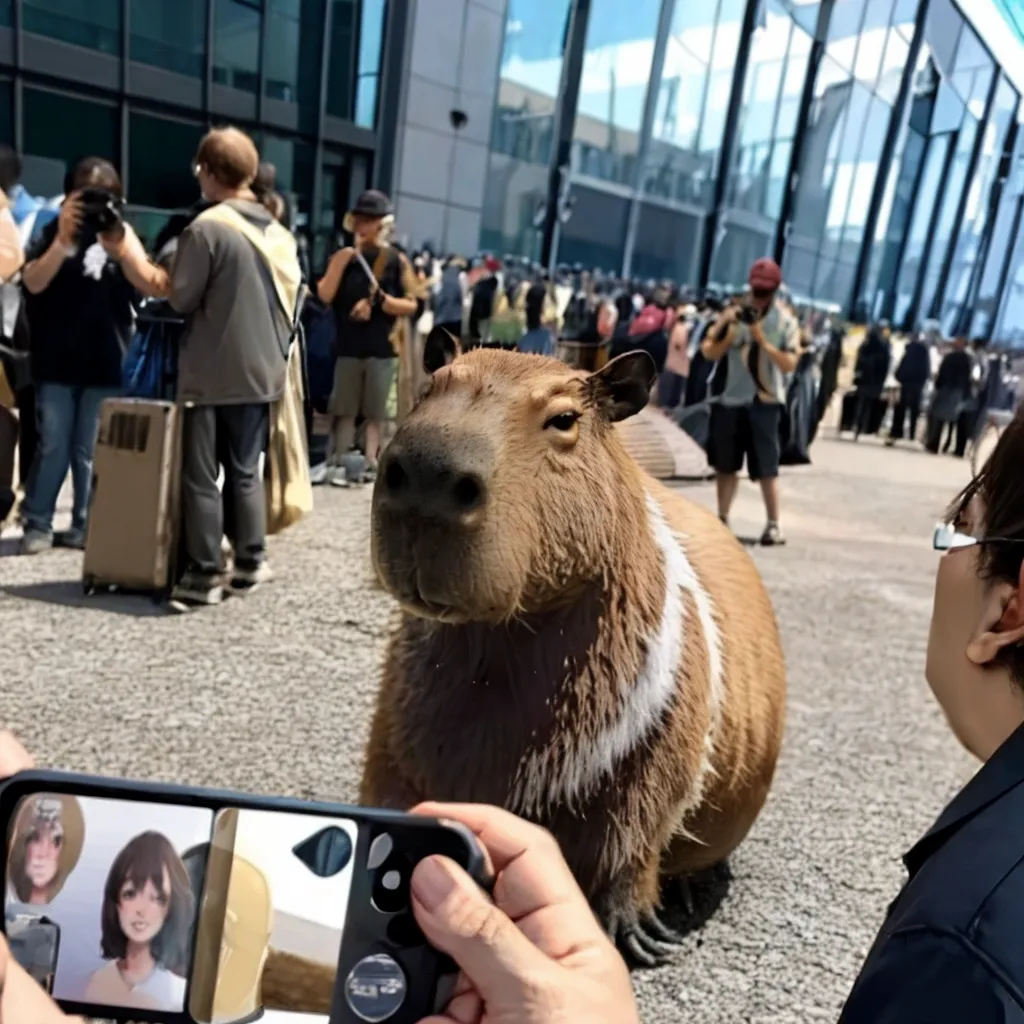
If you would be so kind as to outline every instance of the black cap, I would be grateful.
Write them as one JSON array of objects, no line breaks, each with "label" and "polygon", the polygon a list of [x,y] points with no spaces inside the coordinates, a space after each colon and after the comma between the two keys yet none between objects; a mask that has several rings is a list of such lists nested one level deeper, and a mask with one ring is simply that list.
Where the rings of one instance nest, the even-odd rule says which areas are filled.
[{"label": "black cap", "polygon": [[391,203],[387,195],[378,190],[369,189],[360,194],[350,212],[350,214],[376,218],[384,218],[392,213]]}]

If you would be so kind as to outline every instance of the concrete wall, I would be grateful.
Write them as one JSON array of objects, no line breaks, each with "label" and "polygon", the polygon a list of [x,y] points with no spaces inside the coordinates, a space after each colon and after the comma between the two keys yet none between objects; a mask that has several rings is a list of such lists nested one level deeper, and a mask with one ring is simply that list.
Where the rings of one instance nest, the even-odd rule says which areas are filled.
[{"label": "concrete wall", "polygon": [[[395,184],[397,235],[414,247],[430,241],[437,251],[470,255],[478,248],[492,118],[496,96],[507,0],[414,0],[410,27],[404,101],[399,110]],[[459,132],[452,128],[449,115],[453,109],[465,111],[469,121]]]}]

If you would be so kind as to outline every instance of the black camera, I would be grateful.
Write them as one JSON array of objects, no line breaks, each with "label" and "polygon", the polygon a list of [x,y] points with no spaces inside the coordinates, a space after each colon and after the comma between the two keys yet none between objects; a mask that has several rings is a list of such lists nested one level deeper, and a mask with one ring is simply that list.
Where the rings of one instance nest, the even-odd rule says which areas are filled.
[{"label": "black camera", "polygon": [[760,319],[761,313],[757,308],[747,303],[742,303],[738,308],[737,320],[742,323],[749,326],[755,323]]},{"label": "black camera", "polygon": [[82,190],[79,198],[82,211],[82,222],[84,226],[98,234],[108,231],[124,221],[124,200],[113,192],[102,188],[87,188]]}]

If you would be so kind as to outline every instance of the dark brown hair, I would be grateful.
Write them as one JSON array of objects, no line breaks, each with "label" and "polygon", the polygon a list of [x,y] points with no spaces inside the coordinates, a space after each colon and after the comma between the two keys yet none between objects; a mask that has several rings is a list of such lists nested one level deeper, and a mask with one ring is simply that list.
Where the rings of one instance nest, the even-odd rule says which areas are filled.
[{"label": "dark brown hair", "polygon": [[104,189],[114,194],[119,198],[123,198],[123,187],[117,170],[108,160],[93,156],[88,156],[78,161],[70,175],[69,187],[64,191],[69,192],[89,188],[95,188]]},{"label": "dark brown hair", "polygon": [[[191,935],[196,903],[188,875],[180,857],[166,837],[154,831],[147,831],[135,837],[123,848],[113,862],[105,884],[101,918],[101,950],[104,960],[122,959],[127,953],[127,940],[119,923],[119,905],[123,887],[127,881],[140,888],[150,881],[167,902],[167,914],[161,929],[150,944],[151,955],[158,964],[184,978],[189,970]],[[169,881],[169,891],[164,889]]]},{"label": "dark brown hair", "polygon": [[[951,522],[962,515],[974,497],[978,495],[984,507],[983,536],[1020,542],[1004,543],[997,541],[981,545],[978,552],[980,572],[985,579],[1018,584],[1024,555],[1024,406],[1004,430],[991,455],[981,470],[953,502],[946,515]],[[1024,687],[1024,645],[1017,644],[1003,649],[999,660],[1010,669],[1015,680]]]},{"label": "dark brown hair", "polygon": [[252,139],[239,129],[232,127],[212,129],[200,142],[195,159],[197,165],[205,168],[217,182],[226,188],[239,189],[252,184],[257,177],[260,165],[258,151]]}]

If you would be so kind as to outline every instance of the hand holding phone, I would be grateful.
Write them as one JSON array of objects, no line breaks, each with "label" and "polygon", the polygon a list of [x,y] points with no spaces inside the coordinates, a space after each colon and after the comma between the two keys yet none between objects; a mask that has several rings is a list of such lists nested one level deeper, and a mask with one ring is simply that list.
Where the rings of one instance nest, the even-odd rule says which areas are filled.
[{"label": "hand holding phone", "polygon": [[[23,958],[65,1010],[120,1021],[164,1021],[173,1024],[230,1024],[257,1019],[330,1022],[385,1021],[414,1024],[445,1004],[457,974],[453,962],[429,946],[413,916],[409,890],[413,869],[423,858],[440,853],[485,883],[485,858],[468,828],[420,816],[28,770],[0,786],[0,817],[5,833],[3,869],[6,882],[4,929],[20,962]],[[32,940],[14,948],[19,934]]]}]

